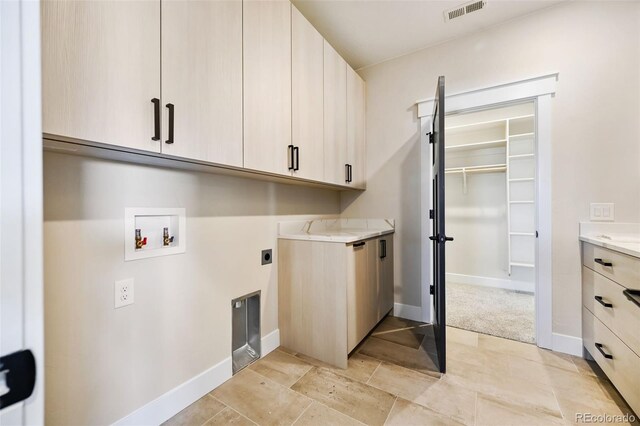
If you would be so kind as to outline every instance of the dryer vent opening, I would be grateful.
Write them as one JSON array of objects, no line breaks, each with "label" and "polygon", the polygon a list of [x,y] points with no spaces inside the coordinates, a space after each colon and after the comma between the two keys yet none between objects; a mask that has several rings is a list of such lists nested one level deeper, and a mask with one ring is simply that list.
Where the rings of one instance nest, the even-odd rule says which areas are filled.
[{"label": "dryer vent opening", "polygon": [[233,375],[261,357],[261,340],[260,317],[260,290],[232,300],[232,359]]}]

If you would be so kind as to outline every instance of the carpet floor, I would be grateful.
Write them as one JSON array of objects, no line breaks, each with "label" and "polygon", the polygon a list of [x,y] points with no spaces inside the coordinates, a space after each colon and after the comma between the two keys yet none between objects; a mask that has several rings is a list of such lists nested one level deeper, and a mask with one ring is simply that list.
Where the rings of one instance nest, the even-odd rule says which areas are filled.
[{"label": "carpet floor", "polygon": [[534,294],[495,288],[446,282],[446,324],[450,326],[528,343],[535,343],[535,327]]}]

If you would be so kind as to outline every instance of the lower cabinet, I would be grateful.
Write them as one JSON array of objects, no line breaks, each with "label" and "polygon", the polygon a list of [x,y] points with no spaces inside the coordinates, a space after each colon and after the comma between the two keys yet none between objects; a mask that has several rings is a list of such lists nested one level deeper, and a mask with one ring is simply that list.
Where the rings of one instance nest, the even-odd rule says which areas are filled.
[{"label": "lower cabinet", "polygon": [[348,355],[393,307],[393,233],[383,236],[346,244],[335,242],[280,239],[278,244],[279,322],[281,344],[290,349],[341,368],[346,368]]}]

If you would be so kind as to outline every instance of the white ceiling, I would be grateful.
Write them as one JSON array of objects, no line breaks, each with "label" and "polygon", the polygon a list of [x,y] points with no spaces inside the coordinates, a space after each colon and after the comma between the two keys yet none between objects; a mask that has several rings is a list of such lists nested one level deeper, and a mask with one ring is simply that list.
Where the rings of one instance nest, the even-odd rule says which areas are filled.
[{"label": "white ceiling", "polygon": [[440,1],[412,0],[291,0],[303,14],[349,63],[353,68],[357,69],[374,64],[483,29],[555,4],[562,0],[488,0],[484,9],[445,23],[443,11],[467,2],[463,0],[444,0]]}]

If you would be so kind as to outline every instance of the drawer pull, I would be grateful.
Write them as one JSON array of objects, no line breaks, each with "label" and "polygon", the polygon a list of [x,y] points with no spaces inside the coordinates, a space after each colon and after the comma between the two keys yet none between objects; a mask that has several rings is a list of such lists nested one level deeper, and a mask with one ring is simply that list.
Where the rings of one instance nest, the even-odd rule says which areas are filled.
[{"label": "drawer pull", "polygon": [[605,267],[612,267],[613,265],[611,262],[607,261],[602,261],[604,260],[600,258],[596,258],[595,257],[594,262],[599,264]]},{"label": "drawer pull", "polygon": [[596,349],[607,359],[613,359],[613,355],[609,354],[606,353],[603,349],[603,345],[599,343],[595,343]]},{"label": "drawer pull", "polygon": [[365,242],[357,242],[359,243],[354,243],[353,245],[354,249],[356,247],[361,247],[365,245]]},{"label": "drawer pull", "polygon": [[636,306],[640,307],[640,290],[632,289],[626,289],[622,291],[624,292],[623,293],[627,298],[627,299],[634,303]]},{"label": "drawer pull", "polygon": [[602,296],[594,296],[594,299],[602,305],[607,308],[611,308],[614,306],[610,303],[606,302],[604,302]]}]

